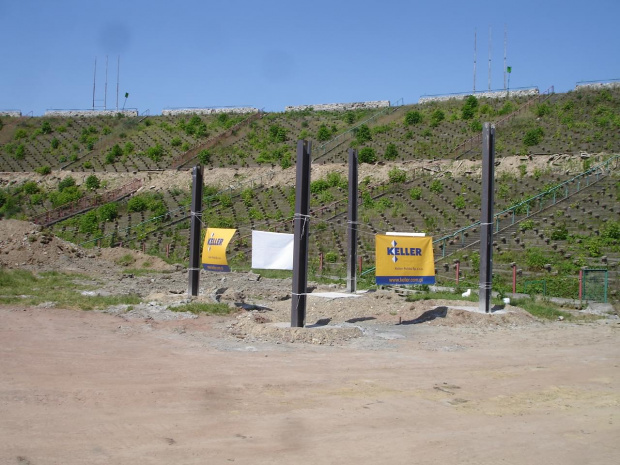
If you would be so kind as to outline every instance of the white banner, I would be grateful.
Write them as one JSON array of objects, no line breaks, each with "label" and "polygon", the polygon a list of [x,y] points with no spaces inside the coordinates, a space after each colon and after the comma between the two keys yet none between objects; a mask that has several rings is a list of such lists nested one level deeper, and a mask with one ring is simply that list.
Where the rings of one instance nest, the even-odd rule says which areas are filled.
[{"label": "white banner", "polygon": [[252,230],[252,268],[263,269],[293,270],[293,265],[294,234],[292,234],[257,231]]}]

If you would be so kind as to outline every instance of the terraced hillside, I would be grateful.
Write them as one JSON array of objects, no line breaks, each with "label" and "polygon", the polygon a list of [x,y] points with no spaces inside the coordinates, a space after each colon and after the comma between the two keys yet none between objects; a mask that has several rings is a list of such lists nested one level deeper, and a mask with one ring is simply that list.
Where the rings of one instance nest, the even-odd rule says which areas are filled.
[{"label": "terraced hillside", "polygon": [[[88,196],[93,199],[93,208],[51,226],[56,235],[87,246],[129,246],[181,263],[188,259],[189,178],[178,184],[169,168],[186,153],[191,157],[185,167],[202,161],[210,175],[204,198],[203,222],[208,225],[239,229],[231,245],[230,260],[236,269],[249,269],[252,228],[291,233],[294,198],[294,151],[297,138],[313,139],[312,221],[310,259],[312,272],[344,277],[346,254],[346,149],[356,147],[369,170],[360,179],[360,237],[358,243],[362,269],[369,270],[374,262],[374,233],[389,231],[424,231],[434,236],[438,283],[454,286],[456,261],[460,268],[459,285],[475,286],[477,269],[476,235],[480,211],[479,151],[472,150],[483,120],[497,122],[496,212],[508,210],[498,217],[495,251],[496,286],[509,286],[513,261],[519,269],[519,284],[544,279],[550,294],[575,297],[575,284],[580,267],[604,267],[610,271],[610,297],[616,299],[619,291],[620,231],[618,164],[612,154],[620,152],[620,88],[542,94],[534,99],[468,100],[342,112],[303,112],[262,114],[250,120],[247,115],[72,118],[4,118],[0,136],[0,161],[3,170],[0,211],[2,216],[28,218]],[[94,200],[129,181],[133,175],[144,178],[143,187],[131,197],[102,205]],[[254,176],[258,167],[267,167],[275,178],[269,181]],[[225,171],[235,170],[233,179],[223,182]]]}]

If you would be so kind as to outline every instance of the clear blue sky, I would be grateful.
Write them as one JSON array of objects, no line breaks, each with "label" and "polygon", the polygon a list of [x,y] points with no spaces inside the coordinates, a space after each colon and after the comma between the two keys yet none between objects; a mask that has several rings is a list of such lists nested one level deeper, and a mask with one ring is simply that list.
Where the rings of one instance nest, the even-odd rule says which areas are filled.
[{"label": "clear blue sky", "polygon": [[3,43],[0,49],[0,110],[15,109],[40,115],[47,109],[87,109],[92,107],[94,62],[97,57],[97,100],[104,99],[105,59],[109,55],[107,107],[116,108],[116,62],[120,54],[120,107],[129,91],[128,107],[157,114],[164,108],[250,105],[270,111],[283,111],[286,105],[404,99],[404,103],[415,103],[421,95],[472,91],[474,32],[477,28],[477,91],[488,88],[489,26],[492,30],[492,89],[503,89],[504,26],[508,32],[507,62],[513,69],[510,88],[536,86],[543,91],[553,84],[560,93],[574,88],[576,81],[619,79],[620,75],[620,1],[500,0],[381,0],[316,0],[301,2],[293,0],[165,0],[0,0],[0,29]]}]

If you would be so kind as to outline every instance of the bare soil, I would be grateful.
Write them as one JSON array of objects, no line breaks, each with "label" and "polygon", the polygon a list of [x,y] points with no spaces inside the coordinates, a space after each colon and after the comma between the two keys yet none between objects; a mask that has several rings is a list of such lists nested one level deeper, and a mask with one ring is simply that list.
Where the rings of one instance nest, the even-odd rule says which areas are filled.
[{"label": "bare soil", "polygon": [[[311,283],[307,303],[307,328],[290,328],[290,279],[267,279],[255,273],[201,273],[199,302],[226,302],[236,310],[229,316],[199,316],[170,309],[187,302],[187,271],[128,250],[83,249],[47,235],[28,222],[0,221],[0,267],[74,271],[86,276],[100,294],[136,293],[142,297],[139,306],[120,305],[96,312],[61,309],[48,302],[37,307],[0,305],[0,464],[270,464],[449,463],[472,464],[521,463],[610,464],[620,461],[620,326],[617,319],[602,319],[587,323],[541,322],[517,307],[507,307],[490,315],[476,313],[472,303],[434,300],[410,302],[390,291],[367,292],[355,297],[341,297],[342,288]],[[147,274],[131,272],[136,268],[157,270]]]}]

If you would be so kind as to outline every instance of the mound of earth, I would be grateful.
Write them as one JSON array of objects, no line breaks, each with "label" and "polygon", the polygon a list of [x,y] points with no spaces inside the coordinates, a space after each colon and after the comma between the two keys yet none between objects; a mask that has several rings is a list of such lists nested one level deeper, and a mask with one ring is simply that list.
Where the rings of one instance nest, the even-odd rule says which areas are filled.
[{"label": "mound of earth", "polygon": [[101,249],[97,248],[87,249],[61,239],[46,231],[40,226],[29,222],[10,219],[0,221],[0,268],[17,269],[25,269],[33,271],[56,271],[75,272],[105,276],[112,272],[122,271],[122,264],[135,268],[149,268],[156,271],[170,271],[176,269],[159,258],[150,256],[128,249],[121,248]]}]

